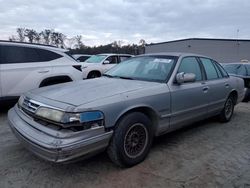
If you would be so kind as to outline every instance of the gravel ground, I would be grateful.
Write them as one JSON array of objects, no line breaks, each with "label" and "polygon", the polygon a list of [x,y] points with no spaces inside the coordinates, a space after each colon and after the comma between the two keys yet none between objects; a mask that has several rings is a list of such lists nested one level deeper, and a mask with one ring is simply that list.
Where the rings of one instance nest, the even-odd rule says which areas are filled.
[{"label": "gravel ground", "polygon": [[12,133],[7,124],[6,108],[1,107],[0,118],[0,187],[58,187],[62,188],[67,187],[107,187],[111,188],[116,187],[182,187],[223,187],[227,188],[234,187],[250,188],[250,104],[242,103],[236,107],[234,115],[231,122],[226,124],[219,124],[216,119],[212,119],[194,124],[188,127],[167,135],[155,139],[153,146],[149,155],[145,161],[134,167],[126,169],[122,169],[113,165],[105,153],[100,154],[87,160],[71,164],[64,165],[52,164],[38,158],[23,148]]}]

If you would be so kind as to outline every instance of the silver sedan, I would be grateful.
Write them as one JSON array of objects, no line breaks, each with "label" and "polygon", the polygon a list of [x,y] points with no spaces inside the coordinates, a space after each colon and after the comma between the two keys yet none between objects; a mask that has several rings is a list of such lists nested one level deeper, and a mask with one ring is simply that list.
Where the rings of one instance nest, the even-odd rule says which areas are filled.
[{"label": "silver sedan", "polygon": [[143,161],[148,154],[154,137],[170,132],[197,121],[216,115],[221,122],[229,122],[234,112],[234,106],[244,98],[244,84],[242,79],[229,76],[225,70],[216,62],[210,58],[194,54],[168,53],[166,54],[151,54],[134,57],[120,64],[113,68],[100,78],[69,83],[46,87],[30,91],[21,96],[17,105],[8,112],[8,116],[10,127],[26,148],[44,159],[55,162],[66,162],[89,156],[106,149],[113,162],[121,166],[132,166]]}]

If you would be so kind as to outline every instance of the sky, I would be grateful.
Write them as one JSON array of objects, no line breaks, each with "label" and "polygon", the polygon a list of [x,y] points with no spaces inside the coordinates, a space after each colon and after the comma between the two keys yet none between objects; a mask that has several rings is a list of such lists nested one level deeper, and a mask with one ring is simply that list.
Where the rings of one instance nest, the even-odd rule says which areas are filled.
[{"label": "sky", "polygon": [[91,46],[105,44],[120,40],[125,44],[132,43],[138,44],[141,38],[148,43],[162,42],[167,41],[188,38],[229,38],[250,39],[250,0],[59,0],[55,1],[49,0],[0,0],[0,39],[6,40],[12,35],[16,35],[16,28],[23,27],[33,29],[40,31],[46,29],[53,29],[64,34],[69,38],[71,38],[77,35],[81,35],[85,45]]}]

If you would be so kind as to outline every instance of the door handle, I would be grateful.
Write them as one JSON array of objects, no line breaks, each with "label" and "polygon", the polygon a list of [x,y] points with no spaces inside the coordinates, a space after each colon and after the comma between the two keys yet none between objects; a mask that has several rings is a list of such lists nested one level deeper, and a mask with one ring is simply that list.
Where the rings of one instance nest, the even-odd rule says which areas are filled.
[{"label": "door handle", "polygon": [[203,89],[202,90],[206,93],[208,91],[209,87],[203,87]]},{"label": "door handle", "polygon": [[225,87],[228,88],[229,88],[229,84],[227,83],[225,83]]},{"label": "door handle", "polygon": [[42,71],[38,71],[38,73],[48,73],[50,71],[48,70],[40,70]]}]

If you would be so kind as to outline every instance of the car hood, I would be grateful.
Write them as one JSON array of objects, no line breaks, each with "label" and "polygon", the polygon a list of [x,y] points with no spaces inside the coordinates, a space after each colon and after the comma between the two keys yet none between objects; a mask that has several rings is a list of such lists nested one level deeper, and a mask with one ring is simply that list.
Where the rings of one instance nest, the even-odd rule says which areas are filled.
[{"label": "car hood", "polygon": [[65,103],[75,106],[77,106],[89,103],[98,100],[129,92],[147,88],[151,87],[155,84],[160,84],[158,83],[132,80],[128,80],[116,78],[110,78],[102,77],[100,78],[77,81],[68,83],[45,87],[36,89],[29,92],[33,95],[38,96]]}]

